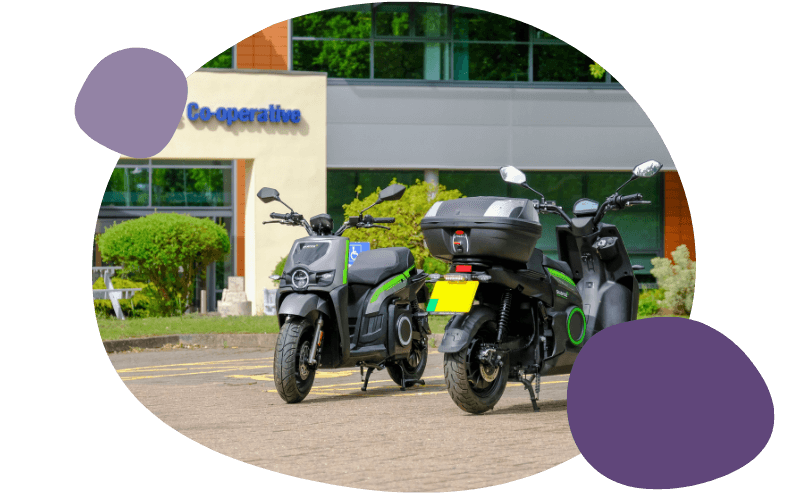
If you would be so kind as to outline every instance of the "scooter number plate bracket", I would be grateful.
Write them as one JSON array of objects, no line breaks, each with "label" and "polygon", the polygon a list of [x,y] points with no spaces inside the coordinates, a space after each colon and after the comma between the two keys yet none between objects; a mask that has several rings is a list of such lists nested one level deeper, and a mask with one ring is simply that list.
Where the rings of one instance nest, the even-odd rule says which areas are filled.
[{"label": "scooter number plate bracket", "polygon": [[480,281],[439,281],[435,283],[434,288],[426,308],[427,312],[440,313],[465,313],[470,312]]}]

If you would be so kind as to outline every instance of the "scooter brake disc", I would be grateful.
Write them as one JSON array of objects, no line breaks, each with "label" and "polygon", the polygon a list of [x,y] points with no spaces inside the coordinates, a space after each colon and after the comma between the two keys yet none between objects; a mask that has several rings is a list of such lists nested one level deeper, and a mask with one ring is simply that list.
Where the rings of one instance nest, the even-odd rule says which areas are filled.
[{"label": "scooter brake disc", "polygon": [[308,362],[310,350],[310,344],[307,342],[305,342],[302,347],[300,352],[299,367],[299,375],[302,381],[308,380],[307,379],[310,374],[310,371],[308,366]]},{"label": "scooter brake disc", "polygon": [[495,367],[489,366],[481,362],[480,367],[480,371],[482,378],[488,382],[493,382],[496,378],[499,372],[499,368]]}]

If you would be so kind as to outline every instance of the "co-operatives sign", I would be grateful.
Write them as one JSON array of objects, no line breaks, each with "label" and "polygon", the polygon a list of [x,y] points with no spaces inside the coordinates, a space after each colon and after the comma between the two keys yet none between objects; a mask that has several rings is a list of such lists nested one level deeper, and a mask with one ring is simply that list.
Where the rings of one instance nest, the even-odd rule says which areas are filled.
[{"label": "co-operatives sign", "polygon": [[206,122],[213,118],[221,122],[225,122],[229,126],[235,122],[251,122],[256,121],[260,122],[287,123],[299,123],[301,118],[301,114],[300,110],[281,109],[279,105],[270,105],[269,108],[240,108],[218,107],[213,113],[209,107],[200,107],[196,102],[192,102],[187,105],[187,118],[191,121],[195,121],[199,119]]}]

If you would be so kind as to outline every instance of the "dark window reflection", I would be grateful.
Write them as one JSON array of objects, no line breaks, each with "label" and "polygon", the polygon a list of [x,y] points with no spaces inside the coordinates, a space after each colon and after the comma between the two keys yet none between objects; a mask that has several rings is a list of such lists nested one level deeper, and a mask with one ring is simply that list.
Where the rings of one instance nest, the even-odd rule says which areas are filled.
[{"label": "dark window reflection", "polygon": [[327,72],[329,78],[370,78],[370,47],[369,42],[337,41],[314,41],[294,40],[293,45],[293,66],[294,70]]}]

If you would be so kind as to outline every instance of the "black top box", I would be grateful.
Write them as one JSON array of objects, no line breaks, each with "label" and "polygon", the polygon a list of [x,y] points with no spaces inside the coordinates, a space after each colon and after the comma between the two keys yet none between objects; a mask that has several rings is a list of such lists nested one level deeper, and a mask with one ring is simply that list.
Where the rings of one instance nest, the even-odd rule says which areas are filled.
[{"label": "black top box", "polygon": [[535,205],[531,200],[497,197],[472,197],[436,202],[421,221],[421,228],[428,248],[434,257],[450,262],[460,257],[502,259],[525,263],[529,260],[542,233],[542,228]]}]

